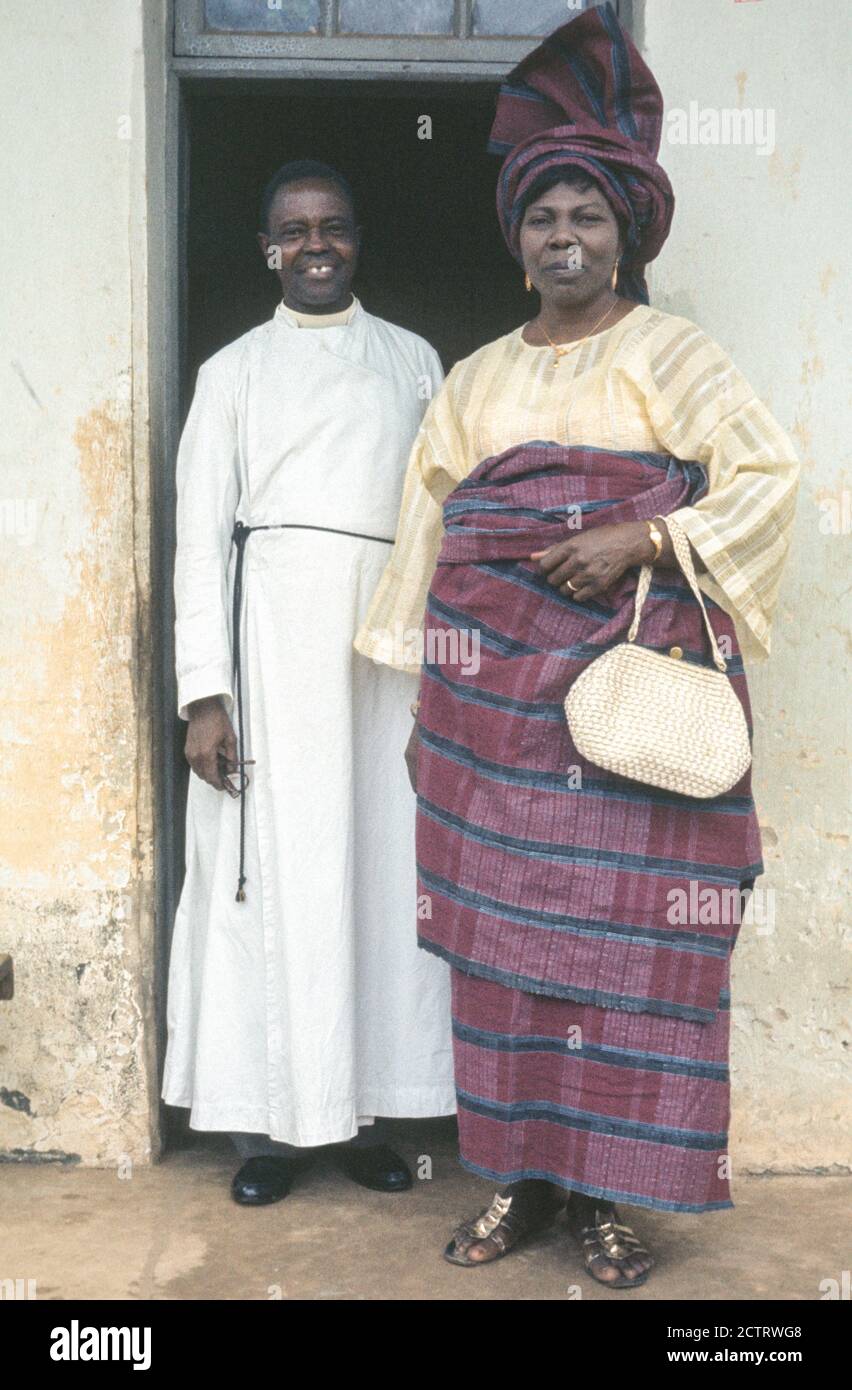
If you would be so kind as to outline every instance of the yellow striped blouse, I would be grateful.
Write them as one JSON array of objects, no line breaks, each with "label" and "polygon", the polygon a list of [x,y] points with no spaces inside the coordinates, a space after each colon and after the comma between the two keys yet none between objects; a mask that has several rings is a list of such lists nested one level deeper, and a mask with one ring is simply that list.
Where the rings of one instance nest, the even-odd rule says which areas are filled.
[{"label": "yellow striped blouse", "polygon": [[399,635],[419,631],[443,533],[441,505],[447,494],[483,460],[525,441],[542,440],[625,451],[665,452],[706,466],[709,487],[702,500],[674,512],[706,569],[698,569],[699,586],[733,618],[745,657],[767,656],[781,572],[790,541],[800,469],[791,441],[717,343],[686,319],[639,304],[621,321],[556,362],[552,348],[526,345],[519,328],[490,343],[455,365],[425,414],[408,462],[395,545],[354,645],[370,658],[416,673],[419,667]]}]

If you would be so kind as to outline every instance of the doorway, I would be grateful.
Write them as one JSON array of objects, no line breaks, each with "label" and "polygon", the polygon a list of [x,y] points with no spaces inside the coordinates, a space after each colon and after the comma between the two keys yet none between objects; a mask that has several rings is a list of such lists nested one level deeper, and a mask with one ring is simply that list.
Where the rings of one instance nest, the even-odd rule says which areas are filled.
[{"label": "doorway", "polygon": [[[281,294],[257,247],[258,209],[263,186],[278,166],[291,159],[315,157],[341,170],[353,185],[364,242],[354,289],[367,311],[421,334],[439,351],[445,371],[478,347],[515,327],[531,312],[519,268],[506,249],[498,227],[494,198],[499,159],[485,153],[497,87],[495,81],[416,82],[372,80],[190,82],[184,90],[183,133],[186,168],[183,222],[178,239],[184,248],[179,397],[180,424],[186,417],[199,365],[219,348],[270,317]],[[183,878],[185,810],[189,771],[183,752],[185,728],[166,707],[174,736],[162,742],[169,765],[161,770],[169,806],[160,831],[170,839],[161,852],[172,864],[171,889],[161,900],[157,980],[161,1071],[165,1048],[166,969],[175,909]],[[188,1111],[164,1106],[162,1131],[167,1151],[204,1141],[187,1127]],[[417,138],[422,116],[431,120],[431,139]],[[173,508],[170,488],[162,500]]]}]

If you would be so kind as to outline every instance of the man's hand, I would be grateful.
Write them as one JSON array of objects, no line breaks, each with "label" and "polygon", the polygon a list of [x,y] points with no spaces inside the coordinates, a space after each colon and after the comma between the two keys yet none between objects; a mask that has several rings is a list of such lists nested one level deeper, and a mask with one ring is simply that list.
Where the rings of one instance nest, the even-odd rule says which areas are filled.
[{"label": "man's hand", "polygon": [[235,798],[240,792],[226,780],[226,775],[238,772],[237,745],[233,727],[218,696],[211,696],[193,702],[188,706],[189,722],[184,754],[197,776],[218,790],[224,790]]},{"label": "man's hand", "polygon": [[415,720],[404,754],[410,782],[413,792],[417,792],[416,780],[417,758],[420,744],[418,724]]},{"label": "man's hand", "polygon": [[[592,529],[530,556],[539,560],[541,569],[548,576],[548,582],[569,597],[580,602],[600,594],[615,585],[629,567],[650,562],[655,551],[645,522],[626,522]],[[676,563],[670,539],[663,523],[657,521],[663,540],[663,548],[657,564],[663,566]]]}]

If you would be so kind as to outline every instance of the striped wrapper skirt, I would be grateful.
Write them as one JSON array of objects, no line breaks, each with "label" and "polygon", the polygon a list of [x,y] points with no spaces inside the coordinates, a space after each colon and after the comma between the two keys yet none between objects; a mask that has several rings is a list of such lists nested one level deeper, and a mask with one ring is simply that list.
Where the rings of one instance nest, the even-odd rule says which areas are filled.
[{"label": "striped wrapper skirt", "polygon": [[664,1210],[698,1212],[731,1207],[727,1151],[730,1096],[728,1064],[729,993],[722,990],[715,1022],[705,1023],[586,1005],[511,988],[457,969],[451,970],[454,1059],[461,1163],[471,1171],[503,1183],[537,1177],[588,1195]]},{"label": "striped wrapper skirt", "polygon": [[[591,660],[627,637],[639,571],[633,566],[610,591],[582,605],[554,590],[529,555],[567,537],[566,515],[580,516],[582,529],[667,514],[700,498],[707,485],[703,468],[662,455],[634,454],[532,442],[481,463],[444,502],[445,537],[427,602],[419,726],[417,850],[420,943],[452,966],[454,1049],[461,1159],[466,1168],[501,1182],[537,1177],[591,1195],[653,1208],[698,1212],[731,1206],[727,1160],[729,972],[745,892],[763,868],[749,771],[729,793],[707,800],[665,793],[583,762],[570,737],[562,705],[572,682]],[[677,643],[687,661],[712,664],[699,606],[678,569],[655,574],[637,640],[659,651]],[[733,622],[716,604],[705,602],[751,733],[749,694]],[[692,904],[685,916],[671,910],[676,899]],[[478,658],[471,662],[471,635],[479,638]]]}]

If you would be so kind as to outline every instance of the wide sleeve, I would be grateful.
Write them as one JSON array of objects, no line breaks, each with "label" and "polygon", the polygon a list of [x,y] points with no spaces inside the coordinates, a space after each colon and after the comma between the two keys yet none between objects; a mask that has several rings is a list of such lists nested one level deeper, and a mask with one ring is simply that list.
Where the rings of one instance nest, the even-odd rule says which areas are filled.
[{"label": "wide sleeve", "polygon": [[179,718],[187,720],[189,703],[206,696],[221,695],[229,715],[233,707],[232,668],[228,604],[228,567],[232,533],[239,496],[237,431],[233,395],[228,383],[206,363],[199,371],[194,399],[179,444],[176,472],[177,505],[174,589],[176,613],[175,626],[175,658]]},{"label": "wide sleeve", "polygon": [[698,576],[700,586],[737,620],[747,654],[758,657],[769,654],[771,625],[777,602],[781,575],[791,539],[800,470],[792,442],[719,345],[687,320],[673,319],[646,344],[638,377],[654,432],[666,450],[682,460],[702,462],[708,474],[708,492],[694,504],[672,512],[707,569]]},{"label": "wide sleeve", "polygon": [[417,675],[420,670],[422,650],[421,636],[426,600],[443,537],[442,502],[463,476],[463,441],[453,402],[454,371],[450,374],[428,406],[411,451],[404,482],[395,543],[354,644],[358,651],[374,660]]}]

